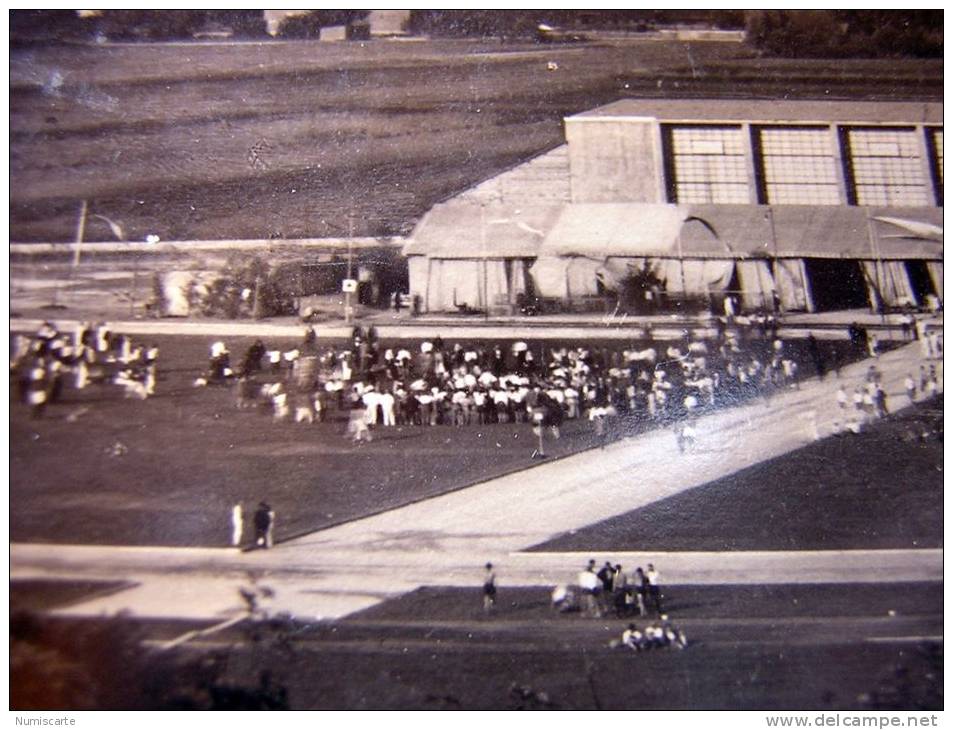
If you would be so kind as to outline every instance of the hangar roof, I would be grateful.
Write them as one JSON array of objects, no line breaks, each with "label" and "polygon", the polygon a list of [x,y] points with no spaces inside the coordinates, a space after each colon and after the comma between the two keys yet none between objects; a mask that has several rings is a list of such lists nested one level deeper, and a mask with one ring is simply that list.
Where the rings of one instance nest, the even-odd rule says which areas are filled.
[{"label": "hangar roof", "polygon": [[934,102],[882,102],[809,100],[725,99],[624,99],[568,117],[568,122],[622,119],[627,118],[651,118],[663,122],[702,122],[825,123],[898,124],[943,124],[943,104]]}]

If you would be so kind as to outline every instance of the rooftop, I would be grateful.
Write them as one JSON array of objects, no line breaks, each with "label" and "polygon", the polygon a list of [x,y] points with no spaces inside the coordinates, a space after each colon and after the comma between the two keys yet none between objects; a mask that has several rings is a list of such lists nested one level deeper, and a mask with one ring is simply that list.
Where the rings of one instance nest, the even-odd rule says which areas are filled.
[{"label": "rooftop", "polygon": [[621,118],[650,118],[662,121],[751,122],[793,122],[798,123],[819,122],[868,123],[872,124],[895,123],[913,124],[920,123],[943,125],[943,107],[941,103],[921,102],[866,102],[811,100],[691,99],[646,99],[624,99],[569,117],[572,121],[582,121]]}]

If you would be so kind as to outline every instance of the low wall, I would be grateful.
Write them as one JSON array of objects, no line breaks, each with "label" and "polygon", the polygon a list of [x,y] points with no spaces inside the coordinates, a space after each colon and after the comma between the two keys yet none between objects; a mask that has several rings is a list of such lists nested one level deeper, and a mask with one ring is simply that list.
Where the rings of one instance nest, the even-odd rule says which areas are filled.
[{"label": "low wall", "polygon": [[31,243],[10,243],[9,250],[11,262],[42,259],[75,262],[119,260],[132,256],[141,262],[162,258],[173,260],[202,262],[208,259],[223,260],[230,254],[266,255],[270,258],[291,259],[314,254],[346,254],[349,249],[356,252],[375,248],[401,250],[406,240],[399,237],[358,237],[353,238],[277,239],[202,241],[164,241],[156,243],[136,242]]}]

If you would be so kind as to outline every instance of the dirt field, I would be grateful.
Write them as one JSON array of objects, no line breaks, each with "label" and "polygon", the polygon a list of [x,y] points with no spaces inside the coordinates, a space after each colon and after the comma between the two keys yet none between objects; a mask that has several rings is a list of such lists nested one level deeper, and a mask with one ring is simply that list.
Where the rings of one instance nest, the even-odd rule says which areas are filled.
[{"label": "dirt field", "polygon": [[[558,46],[484,44],[470,41],[376,42],[344,44],[297,43],[189,44],[15,49],[11,55],[11,239],[19,241],[72,241],[81,199],[89,199],[91,212],[121,223],[129,241],[155,234],[166,240],[339,236],[347,233],[346,213],[355,213],[354,235],[405,234],[433,203],[563,142],[562,117],[629,95],[797,95],[896,98],[941,96],[942,61],[760,62],[741,44],[644,41]],[[112,240],[106,221],[90,217],[85,240]],[[551,59],[559,70],[546,70]]]}]

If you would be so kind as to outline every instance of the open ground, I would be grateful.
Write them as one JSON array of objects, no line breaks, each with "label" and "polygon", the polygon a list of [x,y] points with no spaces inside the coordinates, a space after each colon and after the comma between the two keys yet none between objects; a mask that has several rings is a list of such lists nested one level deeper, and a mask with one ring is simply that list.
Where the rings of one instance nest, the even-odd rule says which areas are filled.
[{"label": "open ground", "polygon": [[[164,375],[155,401],[127,401],[107,389],[71,394],[43,420],[31,423],[19,403],[11,404],[11,608],[47,614],[42,627],[13,622],[13,707],[252,707],[266,695],[296,709],[933,709],[942,708],[942,486],[941,405],[933,403],[896,415],[862,434],[811,442],[803,415],[815,408],[828,435],[835,382],[778,395],[776,413],[759,400],[707,419],[697,454],[680,457],[671,432],[637,433],[594,451],[587,423],[573,424],[551,450],[560,460],[532,470],[530,427],[406,428],[359,448],[346,443],[342,421],[313,426],[273,424],[265,413],[236,412],[230,390],[191,388],[207,357],[209,338],[159,337]],[[72,240],[80,200],[122,224],[128,238],[199,239],[342,236],[353,212],[356,235],[404,234],[431,204],[564,141],[560,118],[627,95],[689,94],[941,99],[942,61],[820,62],[757,59],[735,44],[626,42],[543,48],[466,42],[326,44],[158,45],[16,49],[11,62],[11,231],[18,241]],[[547,603],[551,585],[571,580],[589,557],[622,561],[627,569],[654,559],[663,572],[667,610],[689,636],[689,649],[636,654],[608,648],[629,619],[554,614]],[[232,503],[254,504],[265,496],[279,509],[277,549],[245,553],[223,548]],[[480,566],[490,556],[500,567],[499,605],[490,617],[480,611]],[[909,352],[889,353],[891,409],[905,405],[899,378],[918,361]],[[272,618],[253,622],[238,590],[257,589]],[[183,642],[184,633],[226,620],[231,627]],[[89,219],[87,240],[111,237],[103,219]],[[845,383],[861,382],[864,363],[845,368]],[[228,340],[237,355],[249,340]]]},{"label": "open ground", "polygon": [[[942,60],[828,61],[760,59],[740,43],[618,40],[582,45],[546,46],[450,41],[331,44],[307,42],[218,45],[158,44],[14,49],[11,55],[11,237],[18,241],[68,241],[74,239],[80,200],[90,200],[90,211],[120,223],[129,241],[157,234],[164,240],[251,239],[342,236],[348,231],[347,214],[354,213],[354,235],[404,235],[432,204],[563,142],[562,118],[628,95],[810,96],[816,98],[942,98]],[[106,221],[90,217],[85,240],[113,240]]]},{"label": "open ground", "polygon": [[[938,465],[939,446],[920,442],[917,434],[936,428],[936,405],[880,423],[860,437],[836,437],[758,466],[757,479],[742,476],[728,501],[717,497],[726,488],[713,481],[711,501],[705,502],[704,487],[668,500],[684,499],[690,525],[704,526],[703,515],[715,503],[738,528],[732,533],[749,551],[690,553],[656,552],[667,543],[632,540],[631,531],[553,505],[554,514],[575,525],[597,526],[576,532],[573,544],[547,547],[572,552],[493,556],[502,563],[498,610],[486,618],[479,609],[478,562],[496,550],[551,530],[551,514],[537,512],[541,525],[525,524],[525,536],[510,535],[497,516],[481,530],[461,510],[497,501],[492,483],[444,502],[443,518],[417,525],[415,514],[431,514],[428,505],[354,522],[279,546],[276,550],[229,557],[227,553],[14,552],[14,605],[58,607],[56,623],[75,636],[79,617],[114,612],[109,606],[165,604],[165,616],[188,608],[182,603],[234,605],[240,585],[273,587],[279,604],[296,583],[300,601],[330,606],[339,601],[346,619],[321,622],[280,619],[258,626],[252,622],[188,642],[171,654],[147,656],[147,666],[158,667],[166,655],[182,667],[180,677],[214,666],[219,701],[192,693],[185,699],[200,706],[253,701],[236,689],[253,690],[265,670],[289,707],[330,708],[562,708],[934,709],[942,706],[941,592],[934,569],[918,569],[919,555],[934,561],[935,550],[864,550],[885,545],[873,522],[893,520],[906,526],[891,546],[906,537],[934,547],[941,538],[936,520],[919,520],[916,504],[930,511],[941,493],[940,477],[928,478]],[[545,585],[569,579],[588,556],[617,558],[630,568],[648,558],[665,567],[667,609],[690,638],[689,649],[637,655],[607,648],[627,619],[592,619],[550,613]],[[872,484],[827,482],[828,490],[814,489],[802,508],[821,519],[826,510],[857,514],[834,534],[843,550],[799,553],[784,530],[766,537],[756,511],[770,510],[779,491],[796,491],[817,462],[817,449],[842,460],[843,472],[860,472],[870,451],[900,444],[918,499],[904,497],[908,483],[874,471]],[[146,610],[135,623],[149,647],[230,616],[188,621],[150,619]],[[771,444],[795,433],[762,419],[770,408],[762,402],[739,407],[764,440],[757,453],[767,455]],[[806,382],[803,393],[779,394],[776,408],[789,421],[835,386]],[[626,477],[614,473],[627,450],[622,442],[607,449],[604,473],[609,480],[591,489],[620,495]],[[669,434],[632,441],[676,461],[657,461],[660,473],[679,473],[675,446]],[[621,523],[671,532],[683,550],[677,519],[652,519],[651,504]],[[897,375],[909,364],[914,347],[885,355],[891,394],[898,408]],[[528,495],[512,488],[520,479],[542,491],[534,470],[509,478],[507,493],[522,504]],[[702,476],[720,460],[713,453],[698,453],[684,463]],[[730,411],[708,428],[712,444],[722,443],[733,423]],[[614,513],[593,491],[592,512]],[[216,599],[199,585],[218,581],[223,593]],[[844,369],[845,378],[860,377],[865,362]],[[701,530],[696,549],[717,539]],[[364,541],[358,553],[346,548],[349,539]],[[451,538],[472,542],[453,551]],[[72,575],[71,583],[50,582],[52,577]],[[193,344],[200,363],[205,343]],[[889,520],[877,505],[891,504]],[[401,563],[416,553],[419,565]]]},{"label": "open ground", "polygon": [[[279,513],[276,536],[279,541],[453,490],[533,465],[536,439],[529,424],[378,428],[374,443],[355,445],[344,435],[347,414],[332,410],[326,424],[275,423],[264,409],[238,410],[234,387],[194,388],[193,381],[204,372],[211,338],[162,336],[135,340],[160,346],[160,378],[157,396],[146,401],[124,399],[118,386],[94,386],[81,391],[66,387],[63,402],[53,405],[42,420],[30,420],[22,403],[11,403],[11,536],[14,541],[133,545],[228,546],[232,505],[241,502],[249,513],[259,500],[266,499]],[[582,419],[566,423],[561,440],[546,444],[554,459],[597,445],[591,423]],[[860,453],[894,437],[892,432],[885,437],[839,442],[842,453]],[[915,457],[910,469],[933,470],[933,454],[920,458],[914,447],[902,446],[904,456]],[[794,489],[814,487],[798,483],[807,467],[799,463],[782,470]],[[828,341],[831,362],[850,358],[847,341]],[[615,436],[632,435],[648,428],[649,424],[619,421]],[[227,339],[236,362],[252,341],[249,337]],[[646,342],[622,343],[596,339],[587,341],[589,347],[644,347]],[[565,345],[558,340],[530,340],[541,359],[547,347]],[[297,341],[268,339],[268,346],[291,349]],[[919,508],[913,498],[902,511],[914,520]],[[800,525],[818,518],[823,512],[813,510],[802,513]],[[881,484],[889,472],[866,471],[873,483]],[[811,364],[801,353],[801,373],[810,373]],[[862,490],[844,495],[845,501],[863,497]],[[416,349],[417,341],[403,342],[399,345]],[[62,453],[72,454],[70,459],[49,458]],[[797,341],[789,341],[789,350],[797,350]]]}]

